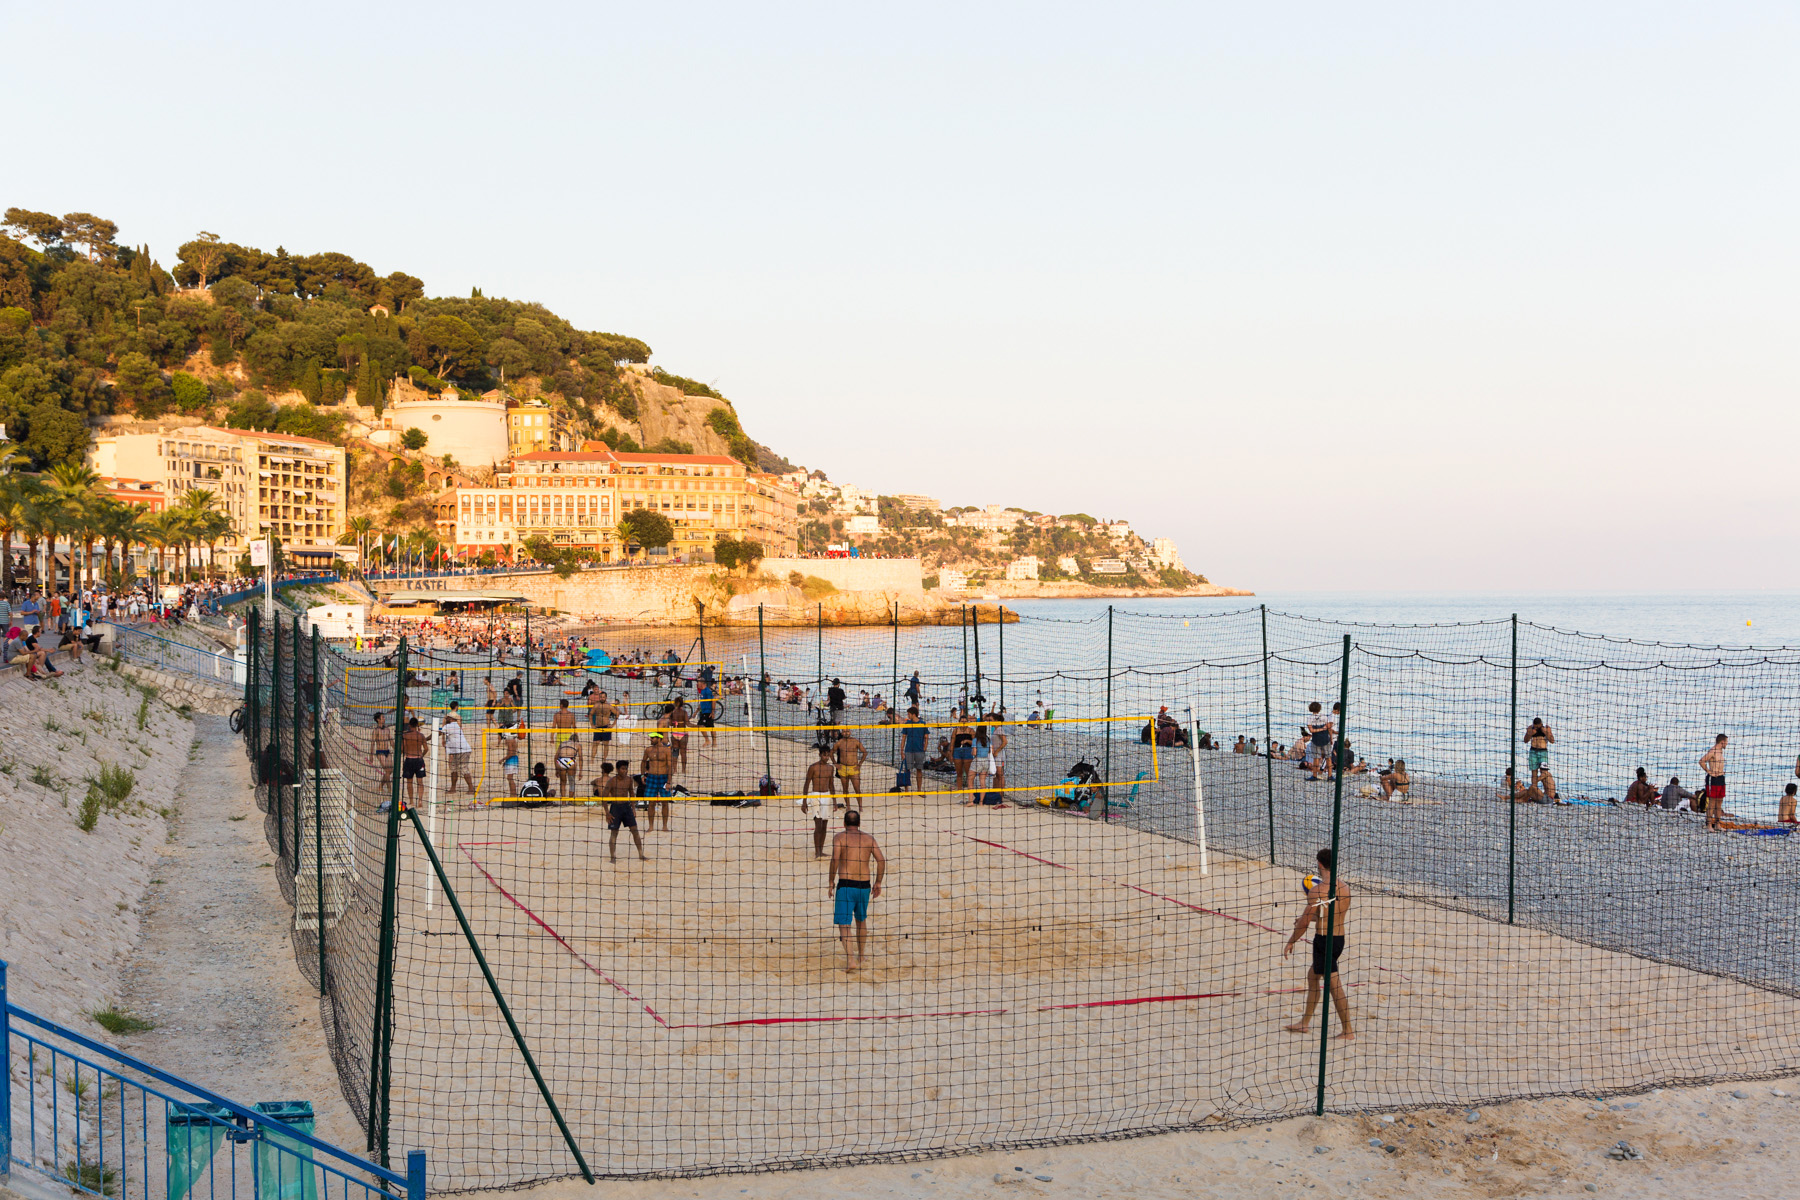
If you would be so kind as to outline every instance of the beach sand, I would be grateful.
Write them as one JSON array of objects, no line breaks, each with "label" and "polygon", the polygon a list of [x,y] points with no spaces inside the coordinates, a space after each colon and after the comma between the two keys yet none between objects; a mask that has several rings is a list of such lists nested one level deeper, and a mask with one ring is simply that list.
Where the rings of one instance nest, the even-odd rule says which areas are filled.
[{"label": "beach sand", "polygon": [[[880,796],[867,800],[864,823],[890,855],[889,888],[872,906],[871,966],[846,974],[808,821],[790,801],[747,810],[678,803],[672,832],[649,835],[651,862],[606,862],[606,827],[596,808],[444,807],[434,819],[447,870],[591,1168],[603,1176],[906,1155],[1200,1126],[1262,1124],[1310,1111],[1318,1079],[1319,1036],[1283,1032],[1299,1013],[1307,949],[1280,955],[1300,899],[1296,872],[1215,853],[1202,876],[1196,847],[1125,827],[1035,810],[962,808],[948,798]],[[1395,895],[1364,891],[1356,901],[1345,968],[1360,1038],[1331,1046],[1326,1089],[1334,1110],[1485,1103],[1506,1096],[1627,1091],[1701,1064],[1709,1076],[1746,1072],[1771,1057],[1800,1066],[1800,1000]],[[396,1127],[433,1155],[433,1186],[481,1187],[576,1170],[414,845],[404,857],[394,1104]],[[1247,1135],[1229,1132],[1015,1153],[1005,1161],[1134,1162],[1164,1142]],[[652,1195],[727,1195],[713,1183],[653,1185]],[[954,1160],[935,1170],[976,1179],[987,1156]],[[763,1192],[820,1175],[758,1177]],[[787,775],[806,747],[776,742]],[[1649,1021],[1665,1027],[1655,1041],[1621,1036]],[[911,1184],[914,1167],[859,1168]],[[1340,1141],[1355,1122],[1331,1118]]]}]

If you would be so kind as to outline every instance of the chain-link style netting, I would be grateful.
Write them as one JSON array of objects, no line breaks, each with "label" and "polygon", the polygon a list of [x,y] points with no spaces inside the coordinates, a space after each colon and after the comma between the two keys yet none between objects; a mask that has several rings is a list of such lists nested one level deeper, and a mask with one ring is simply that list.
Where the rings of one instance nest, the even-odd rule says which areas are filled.
[{"label": "chain-link style netting", "polygon": [[[1000,622],[990,605],[953,627],[550,627],[560,662],[445,644],[353,654],[287,625],[255,636],[246,730],[304,971],[325,981],[327,1031],[342,1080],[378,1154],[423,1147],[442,1187],[502,1187],[566,1175],[666,1175],[853,1162],[1118,1136],[1311,1112],[1454,1103],[1800,1072],[1794,922],[1800,896],[1783,799],[1800,746],[1800,651],[1673,646],[1593,637],[1509,620],[1429,626],[1348,625],[1271,612]],[[1331,889],[1301,887],[1327,848],[1337,851],[1339,981],[1355,1040],[1337,1040],[1344,1013],[1305,1013],[1310,964],[1333,965],[1295,921]],[[831,858],[851,810],[882,853]],[[830,889],[829,876],[881,885]]]}]

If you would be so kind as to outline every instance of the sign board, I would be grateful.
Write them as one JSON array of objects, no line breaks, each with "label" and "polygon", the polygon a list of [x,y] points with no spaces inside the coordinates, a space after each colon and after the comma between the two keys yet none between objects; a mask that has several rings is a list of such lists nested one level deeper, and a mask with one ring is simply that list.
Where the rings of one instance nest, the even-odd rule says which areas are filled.
[{"label": "sign board", "polygon": [[269,545],[267,539],[255,539],[248,543],[252,567],[263,567],[269,565],[269,557],[268,553]]}]

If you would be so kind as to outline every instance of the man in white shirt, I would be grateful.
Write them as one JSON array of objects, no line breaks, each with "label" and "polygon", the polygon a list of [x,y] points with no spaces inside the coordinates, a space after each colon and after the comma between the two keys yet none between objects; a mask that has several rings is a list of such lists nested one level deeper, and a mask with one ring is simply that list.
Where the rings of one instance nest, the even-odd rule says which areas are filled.
[{"label": "man in white shirt", "polygon": [[473,751],[460,722],[459,701],[452,701],[441,730],[444,746],[448,760],[449,782],[446,794],[447,798],[453,799],[457,791],[457,781],[459,777],[467,780],[471,799],[476,799],[476,790],[470,765]]}]

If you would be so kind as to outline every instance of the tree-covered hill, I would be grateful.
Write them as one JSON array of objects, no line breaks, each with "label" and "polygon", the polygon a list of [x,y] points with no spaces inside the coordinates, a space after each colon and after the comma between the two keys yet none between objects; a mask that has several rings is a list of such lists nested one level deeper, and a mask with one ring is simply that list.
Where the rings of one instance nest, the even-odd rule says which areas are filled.
[{"label": "tree-covered hill", "polygon": [[[379,409],[392,379],[405,374],[418,388],[485,391],[512,383],[561,405],[583,434],[618,442],[626,438],[617,419],[636,420],[639,390],[622,364],[647,362],[651,347],[630,336],[580,330],[541,305],[488,297],[430,298],[421,280],[398,270],[385,275],[341,252],[294,255],[230,243],[208,232],[181,246],[167,269],[145,248],[117,244],[117,224],[88,213],[50,214],[9,207],[0,226],[0,419],[39,464],[75,458],[86,441],[86,419],[118,413],[149,417],[175,411],[203,414],[234,400],[240,378],[259,391],[301,393],[313,408],[327,410],[350,397]],[[317,434],[337,426],[321,413],[263,407],[236,405],[294,432]],[[759,452],[724,401],[708,423],[735,455],[755,463]],[[689,395],[724,399],[703,384],[659,371],[652,377]],[[183,371],[195,362],[214,369]]]}]

